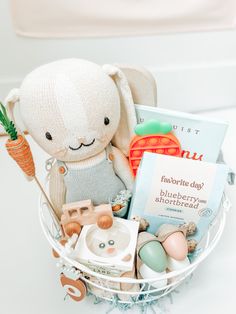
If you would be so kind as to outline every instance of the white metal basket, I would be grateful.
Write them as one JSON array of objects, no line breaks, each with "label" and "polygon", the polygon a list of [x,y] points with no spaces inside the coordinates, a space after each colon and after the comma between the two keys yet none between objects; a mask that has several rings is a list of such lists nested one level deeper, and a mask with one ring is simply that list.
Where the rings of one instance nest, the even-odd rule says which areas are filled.
[{"label": "white metal basket", "polygon": [[[138,279],[119,277],[112,277],[99,273],[93,271],[87,267],[68,257],[68,253],[65,248],[59,243],[60,232],[55,222],[48,209],[48,205],[45,200],[41,196],[39,207],[39,213],[41,225],[45,235],[52,248],[60,255],[59,264],[61,268],[61,272],[70,276],[76,280],[82,281],[87,286],[87,291],[104,300],[113,301],[116,299],[118,303],[126,305],[139,304],[146,304],[156,300],[168,294],[178,286],[200,265],[216,246],[221,236],[225,226],[226,212],[230,207],[230,202],[224,194],[220,209],[217,216],[214,220],[208,232],[198,245],[197,253],[193,259],[191,264],[187,267],[178,271],[169,272],[162,277],[149,279]],[[67,294],[74,296],[80,296],[82,291],[75,291],[75,287],[70,288],[67,284],[65,287]],[[159,288],[154,288],[153,284],[163,281],[163,279],[167,279],[167,284]]]}]

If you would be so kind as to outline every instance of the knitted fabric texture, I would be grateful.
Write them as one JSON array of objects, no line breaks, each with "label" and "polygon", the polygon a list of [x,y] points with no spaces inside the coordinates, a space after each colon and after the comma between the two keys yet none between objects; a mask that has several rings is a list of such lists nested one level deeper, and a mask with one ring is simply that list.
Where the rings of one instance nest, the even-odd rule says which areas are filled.
[{"label": "knitted fabric texture", "polygon": [[[20,107],[21,116],[26,128],[35,141],[51,156],[58,160],[65,162],[69,170],[71,164],[80,164],[89,159],[95,159],[112,141],[117,148],[113,150],[114,156],[114,172],[123,184],[119,185],[122,189],[126,188],[131,189],[133,180],[128,163],[125,157],[128,151],[129,143],[134,133],[134,128],[137,123],[132,95],[125,75],[117,67],[109,65],[102,67],[88,61],[79,59],[67,59],[50,63],[37,68],[25,78],[15,98]],[[66,189],[63,178],[58,172],[55,165],[51,171],[49,188],[52,201],[59,212],[65,199],[65,193]],[[74,188],[79,191],[82,183],[85,190],[91,191],[86,196],[92,200],[95,187],[90,189],[91,181],[89,176],[82,181],[74,183],[81,185]],[[113,172],[108,172],[106,179],[113,184]],[[114,191],[109,194],[110,198],[114,197]],[[11,106],[13,103],[13,96],[11,92]],[[78,193],[78,199],[82,196]],[[119,190],[116,185],[115,190]]]},{"label": "knitted fabric texture", "polygon": [[[107,148],[107,153],[105,159],[93,166],[82,169],[66,169],[64,175],[64,180],[66,188],[66,194],[65,199],[67,203],[89,199],[91,199],[94,205],[97,205],[105,203],[110,203],[112,198],[114,198],[120,191],[125,189],[125,186],[121,179],[114,173],[112,162],[109,158],[109,151]],[[66,167],[65,163],[58,161],[58,167]],[[86,182],[86,185],[83,183]]]}]

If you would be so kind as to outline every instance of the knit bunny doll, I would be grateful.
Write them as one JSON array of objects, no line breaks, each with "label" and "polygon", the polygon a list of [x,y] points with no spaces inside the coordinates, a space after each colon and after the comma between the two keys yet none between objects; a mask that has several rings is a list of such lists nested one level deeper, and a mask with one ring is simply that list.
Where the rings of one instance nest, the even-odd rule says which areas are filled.
[{"label": "knit bunny doll", "polygon": [[95,205],[109,202],[122,190],[132,190],[133,180],[126,156],[128,152],[129,143],[134,131],[136,120],[134,105],[131,92],[125,74],[118,68],[111,65],[100,66],[91,62],[79,59],[66,59],[44,65],[31,72],[24,80],[20,88],[12,91],[7,98],[10,111],[15,103],[19,103],[21,116],[27,130],[40,147],[56,160],[51,169],[49,186],[50,197],[58,216],[62,216],[62,204],[87,199],[91,199]]}]

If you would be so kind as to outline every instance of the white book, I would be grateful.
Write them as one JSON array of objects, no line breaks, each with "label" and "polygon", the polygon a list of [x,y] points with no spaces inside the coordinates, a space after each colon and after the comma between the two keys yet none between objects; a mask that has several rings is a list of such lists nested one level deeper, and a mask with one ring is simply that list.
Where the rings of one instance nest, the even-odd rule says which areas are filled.
[{"label": "white book", "polygon": [[180,142],[182,151],[182,157],[190,159],[212,162],[216,162],[219,155],[220,151],[228,126],[226,122],[215,120],[217,119],[211,119],[198,115],[175,111],[154,107],[140,105],[136,105],[136,112],[138,123],[142,123],[152,119],[156,119],[160,121],[171,123],[173,132]]}]

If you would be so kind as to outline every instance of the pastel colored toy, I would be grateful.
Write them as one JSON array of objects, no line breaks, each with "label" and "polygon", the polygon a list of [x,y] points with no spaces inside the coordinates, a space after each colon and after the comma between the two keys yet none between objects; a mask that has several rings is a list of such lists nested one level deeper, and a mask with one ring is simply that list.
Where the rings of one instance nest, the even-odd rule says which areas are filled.
[{"label": "pastel colored toy", "polygon": [[196,233],[196,225],[192,222],[188,223],[190,224],[184,224],[179,226],[175,225],[168,224],[164,224],[160,227],[156,233],[157,239],[160,241],[168,256],[172,258],[177,261],[181,261],[185,260],[189,251],[188,242],[186,238],[186,236],[191,234],[192,235],[195,231]]},{"label": "pastel colored toy", "polygon": [[[161,272],[157,272],[153,270],[145,264],[143,263],[140,267],[139,272],[142,278],[147,279],[151,279],[155,278],[158,279],[162,277],[166,274],[166,271]],[[168,284],[166,283],[168,282],[166,278],[165,278],[158,280],[151,283],[150,283],[152,287],[157,288],[161,288]]]},{"label": "pastel colored toy", "polygon": [[190,265],[190,261],[189,261],[188,257],[184,257],[186,258],[182,260],[177,260],[169,256],[167,258],[167,267],[169,271],[177,271],[187,267]]},{"label": "pastel colored toy", "polygon": [[[136,126],[135,130],[136,136],[132,140],[130,144],[129,155],[129,161],[132,172],[135,177],[144,152],[146,151],[149,152],[162,154],[176,156],[181,156],[181,147],[179,142],[177,138],[170,132],[172,128],[170,124],[162,122],[155,120],[150,120],[147,122]],[[158,133],[152,133],[156,131]]]},{"label": "pastel colored toy", "polygon": [[162,245],[168,255],[169,256],[174,258],[175,259],[180,261],[185,259],[188,253],[188,248],[186,239],[183,233],[181,232],[175,232],[169,236],[166,240],[162,242]]},{"label": "pastel colored toy", "polygon": [[161,272],[165,270],[166,266],[166,255],[161,244],[157,241],[148,241],[150,242],[144,244],[139,250],[139,256],[143,263],[145,264],[156,272]]},{"label": "pastel colored toy", "polygon": [[107,229],[111,227],[113,222],[113,218],[112,209],[110,204],[104,204],[97,206],[93,206],[92,201],[90,200],[83,200],[85,201],[76,202],[63,205],[62,209],[63,213],[61,217],[61,224],[64,231],[67,236],[71,237],[73,233],[80,234],[81,226],[92,224],[96,224],[103,229]]},{"label": "pastel colored toy", "polygon": [[108,229],[102,229],[95,225],[85,225],[81,232],[73,253],[73,258],[86,265],[93,270],[117,276],[119,276],[128,271],[132,271],[134,264],[135,252],[137,240],[138,228],[139,224],[137,222],[115,217],[113,219],[113,225]]},{"label": "pastel colored toy", "polygon": [[33,71],[24,79],[20,88],[12,90],[6,99],[9,109],[12,115],[14,105],[18,103],[23,122],[28,132],[44,151],[54,158],[50,172],[49,188],[51,200],[59,218],[62,213],[62,204],[89,199],[96,205],[108,203],[122,190],[132,190],[133,180],[127,159],[129,144],[131,139],[134,135],[134,129],[137,123],[132,94],[137,87],[132,84],[132,91],[125,75],[118,67],[110,65],[101,66],[85,60],[77,59],[67,59],[54,62],[41,66]]},{"label": "pastel colored toy", "polygon": [[[165,252],[162,246],[155,236],[147,232],[141,232],[138,237],[137,250],[137,274],[138,278],[149,278],[154,277],[159,278],[165,271],[167,267],[167,257]],[[157,282],[158,288],[160,283]],[[166,280],[162,284],[166,284]]]}]

